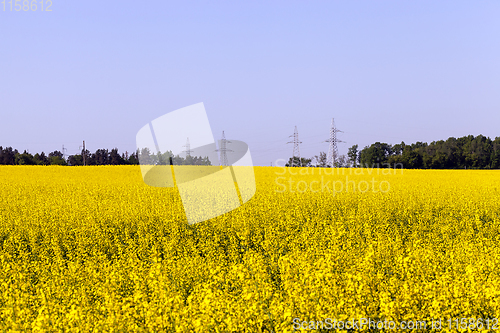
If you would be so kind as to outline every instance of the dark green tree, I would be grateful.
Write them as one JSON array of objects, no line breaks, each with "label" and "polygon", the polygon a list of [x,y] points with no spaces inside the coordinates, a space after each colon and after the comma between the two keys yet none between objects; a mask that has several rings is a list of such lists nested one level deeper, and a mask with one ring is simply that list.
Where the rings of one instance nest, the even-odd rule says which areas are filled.
[{"label": "dark green tree", "polygon": [[57,150],[50,153],[49,152],[48,158],[51,165],[67,165],[66,161],[63,159],[63,155],[59,150],[58,152]]},{"label": "dark green tree", "polygon": [[322,168],[328,167],[327,154],[324,152],[320,152],[319,155],[315,155],[313,159],[315,160],[315,166],[318,167],[324,167]]},{"label": "dark green tree", "polygon": [[82,155],[72,155],[68,157],[68,164],[72,166],[82,166],[83,164],[83,159]]},{"label": "dark green tree", "polygon": [[108,163],[112,165],[119,165],[124,164],[125,161],[123,159],[118,152],[118,150],[116,147],[109,152],[109,158]]},{"label": "dark green tree", "polygon": [[128,158],[128,163],[134,165],[138,165],[139,163],[139,161],[138,156],[139,152],[137,149],[137,152],[131,154]]},{"label": "dark green tree", "polygon": [[348,149],[348,154],[347,154],[352,167],[356,167],[359,161],[358,145],[356,144],[354,145]]},{"label": "dark green tree", "polygon": [[43,151],[39,155],[37,152],[34,156],[34,160],[35,164],[40,165],[49,165],[50,163],[48,158]]},{"label": "dark green tree", "polygon": [[359,159],[361,166],[366,167],[381,167],[388,166],[388,158],[392,152],[391,145],[384,143],[376,142],[370,146],[365,147],[359,154]]},{"label": "dark green tree", "polygon": [[13,149],[12,147],[7,147],[2,149],[1,145],[0,148],[0,164],[5,165],[15,165],[16,159],[15,157],[18,153],[17,149]]},{"label": "dark green tree", "polygon": [[305,158],[303,157],[299,159],[298,157],[294,157],[289,159],[288,163],[285,164],[286,167],[288,167],[292,166],[292,160],[293,162],[293,166],[297,166],[308,167],[312,166],[312,159],[310,158]]},{"label": "dark green tree", "polygon": [[110,158],[109,153],[107,149],[98,149],[92,156],[93,161],[92,165],[106,165],[110,164]]},{"label": "dark green tree", "polygon": [[496,137],[492,144],[490,160],[490,167],[493,169],[499,169],[500,167],[500,137]]},{"label": "dark green tree", "polygon": [[15,164],[22,165],[35,165],[34,157],[29,153],[25,150],[24,151],[22,154],[19,154],[19,153],[15,155]]}]

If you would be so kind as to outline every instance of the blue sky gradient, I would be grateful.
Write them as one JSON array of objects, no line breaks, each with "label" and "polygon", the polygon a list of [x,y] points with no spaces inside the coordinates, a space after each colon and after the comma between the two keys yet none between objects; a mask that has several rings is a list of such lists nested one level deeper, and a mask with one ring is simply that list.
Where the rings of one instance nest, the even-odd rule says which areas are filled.
[{"label": "blue sky gradient", "polygon": [[226,138],[248,142],[256,165],[268,165],[278,159],[289,159],[293,146],[287,143],[297,124],[301,142],[301,156],[310,157],[328,149],[329,126],[332,116],[341,130],[339,151],[344,155],[352,144],[363,146],[379,141],[391,143],[441,140],[470,134],[500,137],[500,1],[246,1],[53,1],[52,12],[18,12],[0,9],[0,145],[34,152],[60,150],[64,144],[70,154],[76,154],[84,139],[89,150],[118,147],[121,152],[135,150],[135,134],[146,123],[166,113],[199,102],[204,102],[216,140],[225,130]]}]

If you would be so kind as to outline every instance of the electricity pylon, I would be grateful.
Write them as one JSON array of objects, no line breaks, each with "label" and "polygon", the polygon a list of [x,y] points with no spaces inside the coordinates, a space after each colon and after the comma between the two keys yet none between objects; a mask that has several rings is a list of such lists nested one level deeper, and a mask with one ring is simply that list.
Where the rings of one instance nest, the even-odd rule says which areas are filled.
[{"label": "electricity pylon", "polygon": [[329,139],[324,141],[325,142],[329,142],[329,150],[327,159],[331,168],[335,167],[337,162],[338,154],[338,150],[337,143],[344,142],[344,141],[339,140],[337,137],[337,133],[343,131],[338,130],[335,126],[334,119],[332,118],[330,131],[330,135]]},{"label": "electricity pylon", "polygon": [[227,148],[227,143],[231,143],[231,141],[226,140],[225,137],[224,130],[222,133],[222,137],[220,141],[220,148],[215,151],[220,152],[220,166],[226,166],[228,165],[227,152],[232,152],[232,150],[228,149]]},{"label": "electricity pylon", "polygon": [[295,126],[295,130],[293,135],[292,135],[288,137],[293,137],[293,141],[287,142],[287,144],[289,143],[293,143],[293,155],[291,165],[292,167],[295,166],[295,159],[297,156],[299,166],[302,166],[300,155],[299,144],[303,142],[300,142],[299,140],[297,126]]},{"label": "electricity pylon", "polygon": [[191,156],[191,153],[194,152],[194,151],[190,149],[190,147],[189,138],[187,138],[186,146],[185,144],[183,147],[186,147],[186,150],[182,151],[186,153],[186,158]]}]

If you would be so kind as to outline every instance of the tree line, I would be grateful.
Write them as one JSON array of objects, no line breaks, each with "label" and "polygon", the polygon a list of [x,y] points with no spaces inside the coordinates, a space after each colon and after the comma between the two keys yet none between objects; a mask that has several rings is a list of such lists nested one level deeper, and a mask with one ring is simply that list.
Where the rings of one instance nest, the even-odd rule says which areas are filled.
[{"label": "tree line", "polygon": [[359,163],[363,165],[382,164],[389,166],[400,165],[404,168],[411,169],[500,169],[500,137],[497,137],[493,140],[482,135],[475,136],[470,135],[458,138],[451,137],[446,140],[434,141],[429,144],[423,142],[419,142],[407,145],[403,142],[392,146],[386,143],[377,142],[361,150],[358,155]]},{"label": "tree line", "polygon": [[[408,169],[500,169],[500,136],[493,140],[482,135],[475,136],[470,135],[458,138],[451,137],[446,140],[434,141],[429,144],[422,142],[407,144],[403,143],[392,145],[386,143],[376,142],[359,150],[357,145],[350,146],[347,155],[336,156],[335,167],[400,167]],[[84,165],[138,165],[140,160],[143,164],[160,165],[213,165],[208,157],[192,156],[182,157],[178,155],[174,155],[171,151],[154,153],[150,152],[147,148],[128,154],[128,152],[120,154],[116,148],[110,150],[104,149],[99,149],[92,153],[87,149],[80,154],[70,155],[66,160],[62,152],[55,150],[47,155],[43,152],[33,155],[25,150],[22,154],[16,149],[0,146],[0,165],[68,165],[73,166]],[[329,167],[326,152],[322,152],[311,158],[290,158],[286,166],[304,166]]]},{"label": "tree line", "polygon": [[[424,142],[418,142],[410,144],[401,143],[392,145],[387,143],[376,142],[359,150],[358,145],[354,145],[348,149],[348,154],[336,157],[335,167],[396,167],[410,169],[500,169],[500,136],[493,140],[482,135],[475,136],[469,135],[458,138],[451,137],[446,140],[434,141],[429,144]],[[297,165],[301,164],[302,166],[329,167],[326,153],[322,152],[312,158],[303,158],[299,161],[298,157],[290,158],[286,166]]]},{"label": "tree line", "polygon": [[65,160],[63,153],[57,150],[52,152],[47,155],[43,152],[32,155],[26,150],[22,153],[11,147],[4,148],[0,145],[0,165],[65,165],[72,166],[93,165],[138,165],[140,160],[143,164],[162,165],[172,164],[175,165],[211,165],[211,161],[206,157],[189,156],[183,157],[174,154],[170,151],[163,153],[153,153],[147,148],[136,151],[130,154],[127,152],[120,154],[116,148],[110,150],[106,149],[97,149],[93,154],[88,150],[82,150],[81,154],[70,155]]}]

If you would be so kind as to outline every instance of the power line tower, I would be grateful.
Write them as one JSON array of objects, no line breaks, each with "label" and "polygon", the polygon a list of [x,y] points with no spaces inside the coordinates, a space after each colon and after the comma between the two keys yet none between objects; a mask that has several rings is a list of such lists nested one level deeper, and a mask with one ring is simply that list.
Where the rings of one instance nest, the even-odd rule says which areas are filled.
[{"label": "power line tower", "polygon": [[83,165],[86,166],[86,152],[85,141],[83,141],[83,149],[82,153],[83,161]]},{"label": "power line tower", "polygon": [[62,145],[62,151],[64,161],[66,158],[66,153],[67,149],[63,146],[65,145]]},{"label": "power line tower", "polygon": [[295,159],[297,156],[299,163],[298,161],[299,166],[302,166],[299,148],[299,144],[303,142],[300,142],[299,140],[297,126],[295,126],[295,130],[293,135],[292,135],[288,137],[293,137],[293,141],[287,142],[287,144],[289,143],[293,143],[294,147],[293,148],[293,154],[291,166],[295,166]]},{"label": "power line tower", "polygon": [[83,159],[83,164],[85,167],[86,163],[86,154],[85,141],[83,141],[83,145],[81,146],[79,146],[79,150],[81,150],[81,155]]},{"label": "power line tower", "polygon": [[344,142],[344,141],[339,140],[337,137],[337,133],[342,132],[335,127],[334,119],[332,117],[330,132],[330,137],[329,139],[324,141],[325,142],[329,142],[329,150],[327,160],[328,158],[328,163],[332,168],[335,167],[337,161],[338,155],[338,150],[337,143]]},{"label": "power line tower", "polygon": [[227,152],[232,152],[232,150],[228,149],[227,148],[226,144],[229,143],[231,143],[231,141],[226,140],[225,137],[224,130],[222,133],[222,137],[220,141],[220,148],[216,150],[216,152],[220,152],[220,166],[226,166],[228,165]]},{"label": "power line tower", "polygon": [[182,151],[186,153],[186,158],[191,156],[191,153],[194,152],[194,151],[190,149],[189,137],[188,139],[187,137],[186,145],[182,146],[187,148],[185,149],[187,150]]}]

